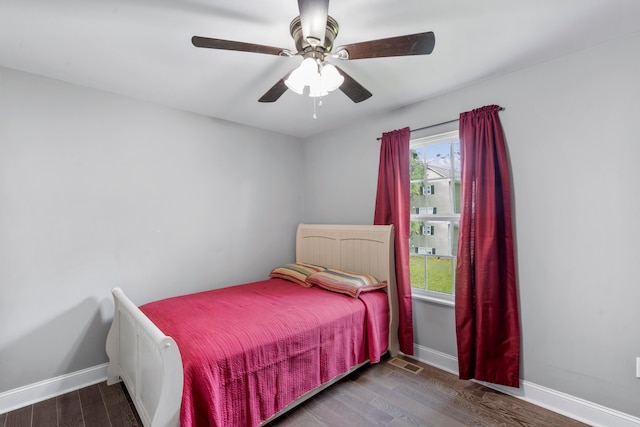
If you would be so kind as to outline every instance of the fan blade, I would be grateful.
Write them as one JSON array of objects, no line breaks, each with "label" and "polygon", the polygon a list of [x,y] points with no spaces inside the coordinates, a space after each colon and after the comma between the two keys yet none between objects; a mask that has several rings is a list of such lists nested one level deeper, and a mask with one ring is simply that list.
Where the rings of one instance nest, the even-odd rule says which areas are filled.
[{"label": "fan blade", "polygon": [[338,67],[336,67],[339,73],[344,77],[344,81],[340,87],[340,90],[351,99],[354,103],[358,103],[364,101],[372,96],[371,92],[370,92],[349,75],[345,71]]},{"label": "fan blade", "polygon": [[298,4],[300,16],[301,26],[303,37],[311,46],[324,46],[327,23],[329,0],[298,0]]},{"label": "fan blade", "polygon": [[[336,57],[349,60],[356,59],[417,55],[422,55],[429,54],[433,51],[435,43],[435,37],[433,32],[426,32],[415,34],[362,42],[338,47],[335,52]],[[341,55],[341,51],[346,51],[349,55]]]},{"label": "fan blade", "polygon": [[269,46],[233,41],[195,36],[192,39],[192,44],[197,47],[202,48],[206,48],[228,50],[249,52],[274,55],[282,55],[285,49]]},{"label": "fan blade", "polygon": [[266,92],[258,101],[262,103],[271,103],[276,101],[286,92],[288,88],[285,83],[286,77],[281,79]]}]

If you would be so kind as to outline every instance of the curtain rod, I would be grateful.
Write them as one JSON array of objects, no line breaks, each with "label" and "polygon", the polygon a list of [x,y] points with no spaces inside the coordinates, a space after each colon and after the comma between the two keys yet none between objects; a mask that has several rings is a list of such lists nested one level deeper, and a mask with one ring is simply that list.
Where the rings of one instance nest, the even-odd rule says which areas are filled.
[{"label": "curtain rod", "polygon": [[[415,129],[410,129],[410,132],[413,132],[428,129],[430,128],[452,123],[459,121],[459,117],[458,119],[454,119],[434,124],[429,125]],[[499,111],[502,111],[506,109],[503,107],[499,107]],[[377,140],[380,141],[382,137],[378,137]]]}]

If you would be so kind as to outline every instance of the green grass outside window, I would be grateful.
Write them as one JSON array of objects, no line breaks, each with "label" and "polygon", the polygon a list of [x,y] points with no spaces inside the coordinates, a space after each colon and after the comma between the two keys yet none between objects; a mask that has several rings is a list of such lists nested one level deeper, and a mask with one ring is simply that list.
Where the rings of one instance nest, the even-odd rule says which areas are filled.
[{"label": "green grass outside window", "polygon": [[[427,257],[428,286],[427,290],[449,294],[453,293],[452,288],[453,284],[452,269],[452,259],[448,258]],[[421,256],[410,256],[410,270],[411,286],[415,288],[425,289],[425,274],[424,263],[425,257]]]}]

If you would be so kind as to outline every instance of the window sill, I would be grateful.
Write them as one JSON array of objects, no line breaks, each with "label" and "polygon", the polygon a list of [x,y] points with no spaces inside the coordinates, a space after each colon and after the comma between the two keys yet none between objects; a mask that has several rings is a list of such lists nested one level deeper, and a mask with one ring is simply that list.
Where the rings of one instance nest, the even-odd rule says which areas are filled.
[{"label": "window sill", "polygon": [[451,300],[446,299],[428,295],[424,295],[416,293],[412,293],[412,299],[441,305],[451,307],[455,307],[455,302]]}]

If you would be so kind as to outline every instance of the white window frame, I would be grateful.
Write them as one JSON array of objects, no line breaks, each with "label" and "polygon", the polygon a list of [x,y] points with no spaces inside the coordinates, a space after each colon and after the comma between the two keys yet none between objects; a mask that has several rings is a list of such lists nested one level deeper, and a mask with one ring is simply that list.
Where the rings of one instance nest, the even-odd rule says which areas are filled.
[{"label": "white window frame", "polygon": [[[449,294],[423,289],[412,288],[412,298],[432,302],[449,306],[454,306],[455,297],[453,293]],[[459,130],[443,133],[427,137],[419,138],[410,141],[410,148],[450,141],[453,139],[459,140]],[[417,212],[410,212],[410,220],[427,220],[426,216],[433,220],[437,219],[450,221],[459,223],[459,213],[449,214],[445,215],[439,214],[431,214],[422,212],[427,209],[421,209],[421,214]],[[457,255],[445,255],[435,254],[436,257],[456,259]],[[450,189],[452,201],[455,196],[455,186],[451,184]],[[452,277],[453,282],[452,285],[455,289],[455,267]],[[431,248],[424,248],[428,256]],[[415,255],[413,252],[408,255]],[[450,232],[453,233],[452,226]]]}]

